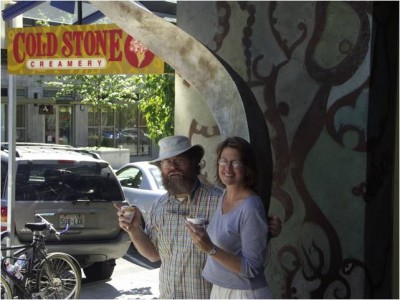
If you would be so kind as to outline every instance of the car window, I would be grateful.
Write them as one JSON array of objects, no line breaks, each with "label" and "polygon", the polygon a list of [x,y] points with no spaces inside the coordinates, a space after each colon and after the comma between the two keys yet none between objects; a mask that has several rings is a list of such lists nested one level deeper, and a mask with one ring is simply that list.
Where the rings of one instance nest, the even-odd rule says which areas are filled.
[{"label": "car window", "polygon": [[118,174],[117,172],[117,177],[123,187],[138,188],[140,188],[143,178],[142,172],[137,168],[135,167],[129,167],[123,170],[121,170]]},{"label": "car window", "polygon": [[119,184],[113,173],[106,164],[84,162],[80,163],[76,162],[49,161],[44,163],[22,163],[18,164],[16,178],[16,201],[36,200],[55,201],[53,200],[68,201],[84,200],[101,201],[117,201],[123,199]]},{"label": "car window", "polygon": [[163,185],[161,172],[160,171],[158,168],[150,168],[149,170],[153,177],[155,182],[156,183],[158,188],[162,190],[165,189]]}]

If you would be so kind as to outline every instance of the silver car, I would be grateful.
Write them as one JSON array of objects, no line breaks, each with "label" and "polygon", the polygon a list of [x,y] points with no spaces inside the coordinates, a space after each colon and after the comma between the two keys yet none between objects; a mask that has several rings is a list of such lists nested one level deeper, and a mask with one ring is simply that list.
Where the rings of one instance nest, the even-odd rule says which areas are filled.
[{"label": "silver car", "polygon": [[[96,154],[67,146],[60,146],[48,144],[16,144],[16,166],[14,220],[17,242],[24,244],[31,242],[32,232],[24,227],[25,223],[35,221],[34,214],[40,214],[53,224],[60,231],[68,227],[68,231],[62,235],[60,241],[54,238],[46,242],[50,252],[65,252],[75,257],[81,265],[86,276],[90,280],[97,280],[110,278],[114,270],[115,260],[124,256],[130,245],[130,238],[119,226],[114,203],[123,204],[125,200],[124,194],[113,170],[107,162],[99,158]],[[5,223],[3,212],[3,204],[7,203],[7,176],[8,162],[10,157],[6,144],[2,144],[1,155],[1,165],[2,227]]]},{"label": "silver car", "polygon": [[126,164],[116,171],[117,177],[121,185],[126,198],[130,205],[135,206],[139,208],[144,218],[146,218],[153,202],[166,192],[163,185],[161,173],[158,167],[147,162],[146,160],[142,162],[135,162]]}]

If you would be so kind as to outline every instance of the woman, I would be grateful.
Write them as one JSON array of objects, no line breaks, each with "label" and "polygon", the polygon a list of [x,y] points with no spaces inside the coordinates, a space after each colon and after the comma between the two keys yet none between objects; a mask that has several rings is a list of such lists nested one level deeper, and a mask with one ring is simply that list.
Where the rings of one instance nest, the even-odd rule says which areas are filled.
[{"label": "woman", "polygon": [[225,298],[260,299],[271,298],[272,294],[267,286],[264,270],[264,265],[266,257],[268,224],[262,201],[255,191],[257,179],[257,163],[251,145],[241,137],[230,137],[219,145],[217,151],[217,182],[224,186],[225,190],[219,201],[216,211],[208,226],[206,231],[200,227],[189,223],[185,225],[192,237],[194,244],[202,251],[208,253],[207,261],[202,274],[205,279],[213,284],[210,298],[217,299]]}]

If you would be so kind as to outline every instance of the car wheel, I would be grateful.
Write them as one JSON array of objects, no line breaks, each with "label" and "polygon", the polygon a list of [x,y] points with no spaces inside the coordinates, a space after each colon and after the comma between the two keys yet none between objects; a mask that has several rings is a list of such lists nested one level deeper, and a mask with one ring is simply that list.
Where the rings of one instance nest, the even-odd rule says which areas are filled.
[{"label": "car wheel", "polygon": [[116,264],[114,259],[113,259],[103,262],[97,262],[83,269],[85,275],[88,280],[93,281],[102,280],[111,278],[114,268]]}]

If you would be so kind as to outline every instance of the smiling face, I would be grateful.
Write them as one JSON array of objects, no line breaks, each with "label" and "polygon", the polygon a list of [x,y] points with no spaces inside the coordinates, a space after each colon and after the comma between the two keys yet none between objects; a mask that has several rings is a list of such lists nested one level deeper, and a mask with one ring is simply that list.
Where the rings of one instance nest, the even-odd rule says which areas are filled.
[{"label": "smiling face", "polygon": [[257,162],[254,151],[249,142],[242,138],[237,136],[229,137],[218,145],[217,154],[218,159],[216,163],[216,183],[223,187],[229,184],[235,184],[239,183],[246,187],[254,190],[256,189],[257,175]]},{"label": "smiling face", "polygon": [[242,162],[240,153],[238,149],[229,147],[225,147],[222,151],[220,156],[218,160],[218,171],[219,177],[222,182],[225,186],[234,185],[244,185],[244,182],[246,174],[246,168]]},{"label": "smiling face", "polygon": [[189,156],[184,154],[161,161],[161,168],[163,183],[168,193],[175,195],[185,194],[189,194],[193,187],[197,177],[196,172],[195,160]]}]

